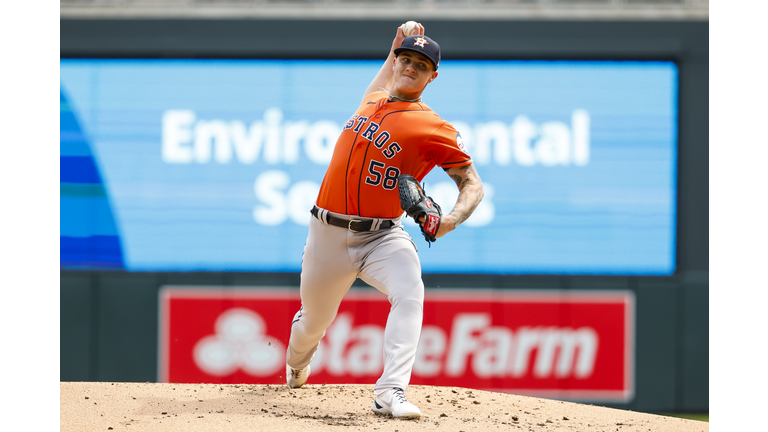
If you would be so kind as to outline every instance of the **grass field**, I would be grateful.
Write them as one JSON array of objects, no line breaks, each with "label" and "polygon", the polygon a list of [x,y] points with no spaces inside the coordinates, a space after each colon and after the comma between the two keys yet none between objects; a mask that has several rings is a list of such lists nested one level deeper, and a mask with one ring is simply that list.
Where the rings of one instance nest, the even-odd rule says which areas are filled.
[{"label": "grass field", "polygon": [[709,422],[709,413],[677,413],[675,414],[663,414],[668,416],[681,418],[700,421]]}]

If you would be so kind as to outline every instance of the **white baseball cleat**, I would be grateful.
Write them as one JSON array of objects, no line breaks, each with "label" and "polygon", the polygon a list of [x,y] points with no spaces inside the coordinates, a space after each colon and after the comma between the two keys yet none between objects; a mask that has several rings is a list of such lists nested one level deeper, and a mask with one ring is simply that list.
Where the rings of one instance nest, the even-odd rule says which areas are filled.
[{"label": "white baseball cleat", "polygon": [[287,385],[291,388],[299,388],[303,386],[306,382],[311,372],[311,369],[309,365],[304,369],[294,369],[286,364],[286,375]]},{"label": "white baseball cleat", "polygon": [[391,415],[396,418],[417,419],[421,418],[421,412],[418,407],[407,401],[403,390],[399,388],[392,388],[375,398],[372,407],[373,413],[384,415]]}]

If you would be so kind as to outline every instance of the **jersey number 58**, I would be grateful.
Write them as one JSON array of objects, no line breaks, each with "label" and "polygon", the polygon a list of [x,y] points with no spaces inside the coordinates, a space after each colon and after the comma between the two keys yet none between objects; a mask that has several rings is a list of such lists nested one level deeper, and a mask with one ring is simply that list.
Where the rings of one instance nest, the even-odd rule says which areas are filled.
[{"label": "jersey number 58", "polygon": [[392,166],[388,167],[383,163],[372,159],[369,166],[368,171],[370,175],[365,178],[365,183],[374,186],[382,185],[386,190],[393,190],[397,185],[397,180],[400,174],[400,172],[398,168]]}]

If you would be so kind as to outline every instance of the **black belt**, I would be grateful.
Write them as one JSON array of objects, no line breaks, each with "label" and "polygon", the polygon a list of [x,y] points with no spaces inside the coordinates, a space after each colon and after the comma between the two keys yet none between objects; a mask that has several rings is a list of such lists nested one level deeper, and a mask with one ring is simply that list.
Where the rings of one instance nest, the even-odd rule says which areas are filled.
[{"label": "black belt", "polygon": [[[371,228],[376,221],[372,220],[363,221],[354,219],[350,220],[339,218],[327,213],[325,216],[325,222],[331,225],[348,229],[355,232],[364,232],[371,231]],[[377,229],[388,229],[396,224],[391,220],[384,220]],[[313,206],[311,213],[313,216],[322,221],[324,220],[318,215],[320,210],[317,206]]]}]

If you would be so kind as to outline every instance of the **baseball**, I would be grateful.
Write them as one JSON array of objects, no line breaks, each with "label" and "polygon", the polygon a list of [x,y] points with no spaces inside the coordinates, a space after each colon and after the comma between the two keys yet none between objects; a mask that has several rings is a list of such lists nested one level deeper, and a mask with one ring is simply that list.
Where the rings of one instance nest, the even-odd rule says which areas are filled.
[{"label": "baseball", "polygon": [[412,21],[408,21],[404,24],[403,31],[403,32],[406,37],[417,33],[416,29],[417,23],[418,22]]}]

